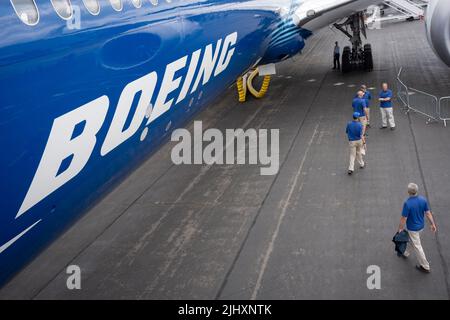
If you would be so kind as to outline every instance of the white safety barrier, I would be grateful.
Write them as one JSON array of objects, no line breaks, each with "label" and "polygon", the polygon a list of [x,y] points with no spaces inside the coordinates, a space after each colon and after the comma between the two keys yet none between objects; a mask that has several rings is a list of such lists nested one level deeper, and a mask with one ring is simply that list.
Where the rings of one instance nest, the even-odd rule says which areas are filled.
[{"label": "white safety barrier", "polygon": [[400,70],[397,76],[397,95],[399,99],[403,104],[403,109],[404,107],[405,111],[409,108],[409,100],[408,87],[402,81],[400,77],[401,74],[403,69],[401,67]]},{"label": "white safety barrier", "polygon": [[426,117],[428,123],[435,121],[443,121],[445,127],[447,121],[450,121],[450,97],[444,97],[440,99],[436,96],[420,90],[409,87],[401,80],[401,75],[404,68],[400,68],[397,78],[397,97],[403,105],[403,109],[407,112],[413,111]]},{"label": "white safety barrier", "polygon": [[424,115],[427,119],[427,123],[434,121],[439,121],[439,106],[438,108],[439,101],[437,97],[431,94],[409,87],[408,89],[409,101],[409,111],[413,111],[420,114]]},{"label": "white safety barrier", "polygon": [[442,97],[439,101],[439,113],[440,121],[441,119],[444,123],[445,128],[447,125],[447,121],[450,121],[450,96],[446,96],[448,97]]}]

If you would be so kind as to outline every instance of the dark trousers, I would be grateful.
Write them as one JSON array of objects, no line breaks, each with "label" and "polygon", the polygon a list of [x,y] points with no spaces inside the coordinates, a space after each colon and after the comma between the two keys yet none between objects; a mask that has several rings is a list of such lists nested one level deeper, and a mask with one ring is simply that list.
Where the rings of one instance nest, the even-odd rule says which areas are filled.
[{"label": "dark trousers", "polygon": [[334,65],[334,69],[340,69],[340,54],[334,54],[334,62],[333,60]]}]

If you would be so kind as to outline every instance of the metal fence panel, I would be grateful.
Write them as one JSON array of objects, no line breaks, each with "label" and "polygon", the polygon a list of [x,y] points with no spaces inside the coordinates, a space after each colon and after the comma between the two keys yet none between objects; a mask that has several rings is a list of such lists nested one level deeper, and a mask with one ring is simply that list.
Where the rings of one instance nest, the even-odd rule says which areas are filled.
[{"label": "metal fence panel", "polygon": [[447,125],[447,121],[450,121],[450,96],[446,96],[448,97],[442,97],[439,101],[439,114],[440,120],[444,121],[444,122],[445,127]]},{"label": "metal fence panel", "polygon": [[[401,75],[404,68],[400,68],[397,78],[397,95],[405,110],[408,112],[412,111],[423,115],[427,118],[427,122],[442,120],[446,126],[446,120],[450,120],[450,97],[440,99],[433,95],[420,90],[409,87],[401,80]],[[445,110],[447,113],[444,120],[441,113]],[[448,106],[441,106],[441,104],[447,104]]]},{"label": "metal fence panel", "polygon": [[403,104],[403,108],[406,108],[407,109],[409,105],[409,100],[408,87],[401,81],[400,77],[403,69],[401,68],[398,74],[397,79],[397,95],[399,99],[402,103]]},{"label": "metal fence panel", "polygon": [[408,89],[409,101],[409,108],[413,111],[421,114],[428,118],[428,122],[433,121],[431,120],[438,121],[439,119],[439,115],[438,98],[435,96],[419,90],[409,87]]}]

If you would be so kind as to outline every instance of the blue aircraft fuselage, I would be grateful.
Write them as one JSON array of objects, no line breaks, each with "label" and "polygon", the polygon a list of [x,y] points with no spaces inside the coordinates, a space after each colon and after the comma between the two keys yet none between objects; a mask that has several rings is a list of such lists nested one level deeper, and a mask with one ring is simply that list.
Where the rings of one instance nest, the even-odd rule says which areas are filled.
[{"label": "blue aircraft fuselage", "polygon": [[168,138],[173,130],[184,125],[197,113],[215,99],[241,75],[256,64],[276,62],[299,52],[304,46],[304,39],[311,33],[295,26],[291,20],[291,14],[301,0],[266,1],[234,0],[184,0],[160,1],[156,6],[145,0],[140,8],[134,7],[130,1],[124,1],[122,11],[115,11],[108,0],[99,1],[101,9],[99,15],[91,15],[81,0],[71,0],[77,21],[66,21],[57,14],[50,0],[35,0],[40,20],[33,26],[22,23],[9,0],[0,3],[0,231],[0,285],[4,282],[144,160]]}]

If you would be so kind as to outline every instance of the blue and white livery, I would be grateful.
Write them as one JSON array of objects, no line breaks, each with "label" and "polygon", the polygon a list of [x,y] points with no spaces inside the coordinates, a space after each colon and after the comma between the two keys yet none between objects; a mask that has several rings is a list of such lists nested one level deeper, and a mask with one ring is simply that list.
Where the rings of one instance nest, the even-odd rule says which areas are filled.
[{"label": "blue and white livery", "polygon": [[3,0],[0,6],[0,284],[4,282],[159,147],[177,127],[181,127],[253,66],[278,62],[300,52],[305,45],[305,39],[318,29],[379,1],[368,0],[131,0]]}]

